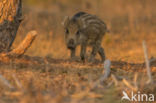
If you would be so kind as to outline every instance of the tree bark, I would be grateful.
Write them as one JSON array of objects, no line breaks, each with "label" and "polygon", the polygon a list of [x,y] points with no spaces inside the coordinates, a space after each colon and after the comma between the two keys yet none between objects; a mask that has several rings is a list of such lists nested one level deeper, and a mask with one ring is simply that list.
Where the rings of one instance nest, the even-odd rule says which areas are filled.
[{"label": "tree bark", "polygon": [[0,0],[0,53],[2,52],[6,52],[10,51],[10,49],[13,43],[15,38],[20,24],[22,20],[22,0]]}]

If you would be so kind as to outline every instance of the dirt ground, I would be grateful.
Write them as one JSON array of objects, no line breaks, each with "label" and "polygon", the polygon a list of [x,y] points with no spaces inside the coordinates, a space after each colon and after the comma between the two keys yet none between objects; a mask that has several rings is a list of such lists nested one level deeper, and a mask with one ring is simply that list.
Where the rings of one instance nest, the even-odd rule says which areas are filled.
[{"label": "dirt ground", "polygon": [[[154,1],[146,2],[147,1],[142,2],[139,0],[135,2],[121,0],[117,0],[118,2],[112,0],[108,1],[104,0],[97,0],[101,3],[96,2],[92,0],[90,2],[83,0],[87,2],[82,3],[80,8],[79,5],[79,1],[75,1],[66,0],[62,1],[48,0],[44,3],[40,0],[38,2],[34,0],[28,0],[23,3],[24,20],[21,25],[17,35],[16,39],[12,48],[15,48],[23,39],[28,31],[35,30],[39,33],[36,39],[25,55],[17,58],[12,58],[9,63],[0,62],[0,73],[9,83],[12,87],[7,87],[4,82],[5,81],[0,80],[0,103],[115,103],[126,103],[130,101],[121,101],[122,95],[123,97],[122,91],[126,91],[129,95],[131,91],[144,93],[148,93],[156,95],[156,61],[150,62],[152,77],[154,81],[154,84],[145,84],[148,79],[145,62],[144,52],[142,44],[143,40],[146,41],[149,59],[152,58],[156,58],[156,43],[155,39],[156,27],[156,13],[154,3]],[[72,15],[81,10],[97,15],[105,21],[111,32],[106,34],[101,45],[104,47],[107,59],[111,60],[111,74],[108,79],[94,88],[93,87],[102,76],[104,71],[104,63],[99,62],[100,58],[97,54],[97,63],[83,63],[80,61],[72,61],[69,57],[69,52],[64,42],[63,28],[60,23],[65,15]],[[135,79],[136,77],[137,91],[125,84],[123,80],[124,78],[133,86],[135,86]],[[80,49],[78,46],[76,55],[79,59],[79,53]],[[88,48],[87,54],[89,57],[90,48]],[[112,76],[112,75],[116,77],[117,83]],[[98,10],[102,10],[97,13],[97,6]]]}]

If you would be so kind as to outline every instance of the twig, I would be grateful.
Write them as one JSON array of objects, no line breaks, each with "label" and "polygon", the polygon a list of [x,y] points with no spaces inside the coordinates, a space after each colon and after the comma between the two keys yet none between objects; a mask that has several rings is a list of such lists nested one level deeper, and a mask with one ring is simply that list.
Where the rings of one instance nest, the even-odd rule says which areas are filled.
[{"label": "twig", "polygon": [[109,77],[111,69],[110,71],[111,63],[111,61],[109,60],[105,60],[104,65],[104,74],[102,74],[102,75],[99,80],[98,80],[94,83],[92,88],[96,88],[99,84],[101,84]]},{"label": "twig", "polygon": [[109,77],[111,69],[110,71],[111,63],[111,61],[110,60],[106,60],[104,63],[104,73],[100,79],[100,82],[102,82]]},{"label": "twig", "polygon": [[10,89],[14,89],[14,87],[10,84],[8,80],[6,80],[0,73],[0,81],[6,86]]},{"label": "twig", "polygon": [[23,87],[19,80],[16,78],[15,74],[12,75],[12,76],[15,81],[15,82],[18,87],[18,88],[23,89]]},{"label": "twig", "polygon": [[126,86],[134,91],[137,91],[138,89],[138,88],[133,86],[125,79],[122,80],[123,82]]},{"label": "twig", "polygon": [[137,87],[138,88],[137,80],[138,76],[138,73],[135,73],[133,81],[136,88]]},{"label": "twig", "polygon": [[111,74],[111,77],[115,84],[115,86],[118,86],[119,83],[118,82],[117,77],[116,79],[115,75]]},{"label": "twig", "polygon": [[153,83],[153,81],[150,68],[150,63],[149,62],[147,49],[145,41],[143,41],[143,46],[145,59],[146,66],[147,72],[148,78],[149,76],[149,81],[147,82],[152,83]]}]

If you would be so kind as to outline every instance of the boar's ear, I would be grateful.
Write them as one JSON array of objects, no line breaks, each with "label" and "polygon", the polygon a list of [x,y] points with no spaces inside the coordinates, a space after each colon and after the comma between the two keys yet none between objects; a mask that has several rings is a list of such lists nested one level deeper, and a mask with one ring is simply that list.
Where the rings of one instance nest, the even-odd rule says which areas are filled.
[{"label": "boar's ear", "polygon": [[78,23],[80,28],[82,29],[86,28],[86,25],[83,20],[79,19],[77,21]]},{"label": "boar's ear", "polygon": [[64,27],[65,29],[66,27],[69,23],[70,19],[69,16],[65,16],[63,21],[62,24]]}]

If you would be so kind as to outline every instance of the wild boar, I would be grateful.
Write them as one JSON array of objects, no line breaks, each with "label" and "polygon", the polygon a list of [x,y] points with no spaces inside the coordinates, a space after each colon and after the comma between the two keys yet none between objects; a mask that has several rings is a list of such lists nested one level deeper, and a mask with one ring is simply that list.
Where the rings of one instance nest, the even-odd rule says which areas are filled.
[{"label": "wild boar", "polygon": [[79,45],[81,46],[81,50],[80,53],[81,60],[85,61],[86,55],[86,50],[87,46],[91,46],[92,48],[91,54],[88,61],[93,62],[97,53],[99,54],[103,62],[105,59],[105,55],[104,50],[101,45],[101,44],[103,37],[108,30],[105,23],[100,19],[97,16],[93,15],[83,12],[77,12],[72,18],[66,17],[64,20],[63,24],[65,31],[65,39],[68,50],[69,48],[71,52],[71,58],[74,58],[75,56],[76,47]]}]

